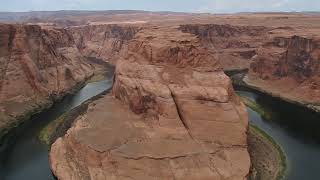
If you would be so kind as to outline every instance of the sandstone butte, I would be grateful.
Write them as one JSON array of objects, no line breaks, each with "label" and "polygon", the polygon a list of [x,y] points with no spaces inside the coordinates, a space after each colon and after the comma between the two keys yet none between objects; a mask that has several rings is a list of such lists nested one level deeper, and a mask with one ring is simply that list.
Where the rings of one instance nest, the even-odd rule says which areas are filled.
[{"label": "sandstone butte", "polygon": [[39,26],[35,25],[12,25],[0,24],[0,138],[13,127],[18,125],[23,120],[28,118],[33,114],[51,105],[53,102],[74,89],[73,88],[93,74],[93,70],[90,64],[88,64],[78,50],[73,39],[72,35],[63,29],[43,29]]},{"label": "sandstone butte", "polygon": [[235,94],[230,80],[224,73],[217,59],[204,48],[197,37],[189,33],[183,33],[178,27],[163,27],[151,26],[140,29],[122,50],[121,55],[117,61],[112,95],[108,95],[90,104],[86,113],[77,118],[73,126],[64,137],[60,138],[52,145],[50,153],[50,162],[53,173],[59,180],[102,179],[210,179],[246,179],[249,173],[250,165],[250,159],[247,149],[247,138],[248,120],[245,106]]}]

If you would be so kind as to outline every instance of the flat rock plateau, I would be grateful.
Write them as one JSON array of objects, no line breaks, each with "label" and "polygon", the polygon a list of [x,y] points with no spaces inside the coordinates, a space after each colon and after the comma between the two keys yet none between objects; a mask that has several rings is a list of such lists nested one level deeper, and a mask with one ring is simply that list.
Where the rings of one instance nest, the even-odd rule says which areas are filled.
[{"label": "flat rock plateau", "polygon": [[12,24],[0,24],[0,129],[3,134],[16,125],[18,120],[35,113],[71,91],[94,73],[94,69],[87,57],[101,59],[116,66],[113,89],[111,93],[91,103],[86,113],[76,118],[71,128],[52,145],[50,152],[50,163],[53,174],[60,180],[105,179],[231,179],[237,180],[248,179],[251,163],[247,144],[248,122],[246,108],[234,91],[231,80],[223,72],[245,72],[243,82],[247,86],[319,112],[320,100],[320,13],[245,13],[225,15],[133,11],[59,11],[55,12],[0,13],[0,22]]}]

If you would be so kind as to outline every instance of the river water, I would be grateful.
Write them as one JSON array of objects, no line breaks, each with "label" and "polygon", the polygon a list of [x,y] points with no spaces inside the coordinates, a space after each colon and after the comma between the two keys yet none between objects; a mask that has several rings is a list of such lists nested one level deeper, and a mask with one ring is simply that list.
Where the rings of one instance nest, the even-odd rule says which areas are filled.
[{"label": "river water", "polygon": [[[236,93],[247,97],[256,102],[272,113],[271,119],[265,119],[249,108],[248,109],[250,122],[266,132],[282,147],[287,157],[288,168],[287,172],[286,179],[291,180],[313,180],[320,179],[320,168],[319,164],[320,160],[320,116],[305,109],[300,108],[259,93],[249,91],[245,89],[238,89]],[[10,143],[6,151],[2,152],[0,158],[0,180],[55,180],[49,168],[48,155],[48,146],[41,142],[37,137],[40,131],[49,123],[64,113],[79,105],[85,101],[111,88],[112,84],[112,76],[108,75],[104,80],[88,84],[74,95],[70,95],[64,98],[61,102],[57,103],[51,108],[33,117],[32,119],[15,130],[10,138]]]},{"label": "river water", "polygon": [[271,118],[265,119],[249,108],[248,109],[250,123],[254,124],[271,136],[281,147],[286,155],[288,167],[285,180],[316,180],[320,179],[320,119],[319,115],[306,109],[299,107],[290,104],[262,94],[242,89],[237,91],[238,94],[245,96],[256,102],[270,112],[272,112]]},{"label": "river water", "polygon": [[48,124],[66,112],[78,106],[85,101],[111,88],[112,84],[111,75],[107,78],[98,82],[89,83],[75,94],[65,97],[62,101],[57,103],[50,109],[32,117],[32,119],[12,132],[13,136],[10,139],[10,144],[1,155],[0,170],[0,180],[54,180],[54,178],[49,167],[48,154],[48,146],[40,141],[37,136],[42,129]]}]

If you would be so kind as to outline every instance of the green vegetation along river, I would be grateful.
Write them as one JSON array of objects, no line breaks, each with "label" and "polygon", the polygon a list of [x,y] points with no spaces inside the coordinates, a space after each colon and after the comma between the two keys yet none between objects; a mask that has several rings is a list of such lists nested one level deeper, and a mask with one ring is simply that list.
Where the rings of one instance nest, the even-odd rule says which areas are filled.
[{"label": "green vegetation along river", "polygon": [[286,157],[287,165],[286,163],[287,168],[284,179],[291,180],[299,180],[303,179],[308,180],[320,179],[319,167],[320,157],[320,115],[305,108],[294,105],[258,92],[242,88],[236,88],[238,94],[248,100],[255,103],[248,106],[249,119],[250,123],[267,133],[281,148],[283,150]]}]

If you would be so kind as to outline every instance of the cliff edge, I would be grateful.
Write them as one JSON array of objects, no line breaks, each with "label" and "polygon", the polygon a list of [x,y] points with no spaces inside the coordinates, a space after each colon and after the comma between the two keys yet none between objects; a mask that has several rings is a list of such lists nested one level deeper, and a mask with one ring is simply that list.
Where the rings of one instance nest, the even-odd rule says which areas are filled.
[{"label": "cliff edge", "polygon": [[232,179],[236,180],[245,179],[249,173],[250,165],[250,160],[247,148],[247,138],[248,120],[245,107],[235,94],[232,87],[230,79],[224,74],[217,60],[212,56],[201,45],[198,38],[188,33],[183,33],[176,27],[148,27],[139,31],[133,39],[129,41],[128,48],[121,58],[117,62],[112,96],[108,95],[90,104],[86,114],[77,118],[73,126],[64,137],[60,138],[52,145],[50,155],[51,168],[56,177],[61,180],[100,179],[201,179]]},{"label": "cliff edge", "polygon": [[76,46],[71,34],[64,29],[43,29],[39,26],[33,25],[11,25],[1,24],[0,27],[0,137],[13,127],[18,125],[22,120],[27,118],[31,115],[50,105],[56,100],[72,90],[75,86],[87,79],[93,72],[91,65],[87,63],[83,57],[79,52]]}]

